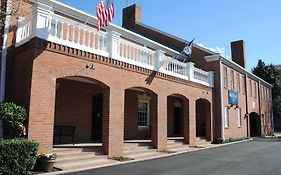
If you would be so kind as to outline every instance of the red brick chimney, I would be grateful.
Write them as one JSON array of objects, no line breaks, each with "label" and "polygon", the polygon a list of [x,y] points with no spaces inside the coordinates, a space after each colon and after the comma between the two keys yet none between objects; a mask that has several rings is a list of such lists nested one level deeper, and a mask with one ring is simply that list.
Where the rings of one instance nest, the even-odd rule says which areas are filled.
[{"label": "red brick chimney", "polygon": [[237,40],[239,41],[235,41],[231,42],[232,61],[233,61],[244,68],[246,68],[246,63],[245,42],[242,40]]},{"label": "red brick chimney", "polygon": [[123,26],[125,28],[131,28],[135,26],[133,25],[137,22],[140,22],[141,20],[141,7],[135,4],[132,5],[123,9],[122,27]]}]

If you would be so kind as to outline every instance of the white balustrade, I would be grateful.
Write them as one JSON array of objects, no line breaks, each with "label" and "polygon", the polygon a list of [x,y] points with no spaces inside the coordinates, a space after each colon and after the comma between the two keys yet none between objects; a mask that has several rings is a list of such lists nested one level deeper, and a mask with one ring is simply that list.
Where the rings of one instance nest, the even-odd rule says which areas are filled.
[{"label": "white balustrade", "polygon": [[[145,39],[145,43],[142,39],[132,40],[132,33],[126,34],[126,32],[122,32],[122,35],[115,31],[107,29],[107,31],[97,31],[97,29],[90,26],[54,13],[52,12],[50,7],[39,4],[30,17],[18,20],[18,26],[16,42],[16,47],[17,47],[27,42],[34,37],[36,37],[55,43],[69,47],[108,57],[155,71],[158,71],[173,76],[205,85],[213,87],[213,73],[204,71],[194,67],[194,63],[184,63],[177,60],[167,54],[163,51],[158,49],[159,45],[153,49],[153,45],[158,44],[152,41],[148,44],[148,39]],[[143,46],[142,42],[150,45],[149,47]],[[175,55],[176,51],[169,55]]]},{"label": "white balustrade", "polygon": [[128,41],[122,38],[120,41],[118,52],[118,54],[123,61],[130,63],[140,64],[147,68],[152,68],[154,67],[156,62],[155,63],[154,51],[139,44],[137,44],[133,42]]}]

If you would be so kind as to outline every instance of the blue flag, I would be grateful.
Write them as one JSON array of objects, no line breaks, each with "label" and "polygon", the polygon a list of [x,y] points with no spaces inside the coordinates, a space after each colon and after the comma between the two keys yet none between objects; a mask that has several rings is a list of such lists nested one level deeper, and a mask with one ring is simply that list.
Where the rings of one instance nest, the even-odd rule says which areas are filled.
[{"label": "blue flag", "polygon": [[190,43],[189,41],[189,44],[185,46],[182,52],[181,53],[189,57],[191,56],[192,52],[193,43],[195,39],[194,37]]}]

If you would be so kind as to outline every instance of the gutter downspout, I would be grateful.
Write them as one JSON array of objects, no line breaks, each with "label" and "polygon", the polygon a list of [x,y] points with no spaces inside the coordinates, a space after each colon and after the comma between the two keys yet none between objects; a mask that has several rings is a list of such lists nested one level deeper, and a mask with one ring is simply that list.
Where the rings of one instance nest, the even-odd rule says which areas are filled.
[{"label": "gutter downspout", "polygon": [[[4,32],[2,49],[1,72],[0,89],[0,102],[3,102],[5,99],[5,95],[6,77],[6,69],[7,57],[8,39],[8,35],[10,27],[11,10],[10,5],[11,7],[11,0],[7,0],[6,3],[6,15],[5,19]],[[0,120],[0,138],[4,137],[3,136],[3,122],[4,121]]]},{"label": "gutter downspout", "polygon": [[224,117],[223,113],[224,115],[223,96],[223,80],[222,65],[222,60],[220,57],[219,62],[220,78],[220,95],[221,99],[220,97],[221,109],[221,137],[224,141],[225,138],[224,133]]}]

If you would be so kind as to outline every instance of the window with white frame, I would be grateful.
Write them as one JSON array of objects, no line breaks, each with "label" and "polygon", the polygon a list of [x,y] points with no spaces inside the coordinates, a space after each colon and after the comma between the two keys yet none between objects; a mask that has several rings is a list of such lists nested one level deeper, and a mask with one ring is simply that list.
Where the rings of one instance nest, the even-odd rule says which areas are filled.
[{"label": "window with white frame", "polygon": [[240,92],[241,88],[240,90],[240,75],[241,74],[237,73],[237,92]]},{"label": "window with white frame", "polygon": [[227,72],[227,67],[224,67],[224,87],[227,88],[228,86]]},{"label": "window with white frame", "polygon": [[225,111],[224,112],[225,118],[224,125],[225,123],[225,128],[229,128],[229,110],[228,106],[225,106]]},{"label": "window with white frame", "polygon": [[252,82],[253,81],[249,80],[249,96],[252,97]]},{"label": "window with white frame", "polygon": [[242,123],[241,112],[241,108],[239,108],[237,109],[238,123],[238,127],[241,128],[242,127]]},{"label": "window with white frame", "polygon": [[242,90],[241,88],[242,93],[245,93],[245,76],[243,74],[242,76],[241,86]]},{"label": "window with white frame", "polygon": [[235,85],[234,80],[234,72],[232,69],[230,72],[230,82],[231,90],[235,90],[234,83]]},{"label": "window with white frame", "polygon": [[150,119],[149,112],[149,101],[147,100],[138,100],[138,127],[149,127],[149,117]]},{"label": "window with white frame", "polygon": [[255,81],[254,84],[254,97],[257,97],[257,86]]}]

